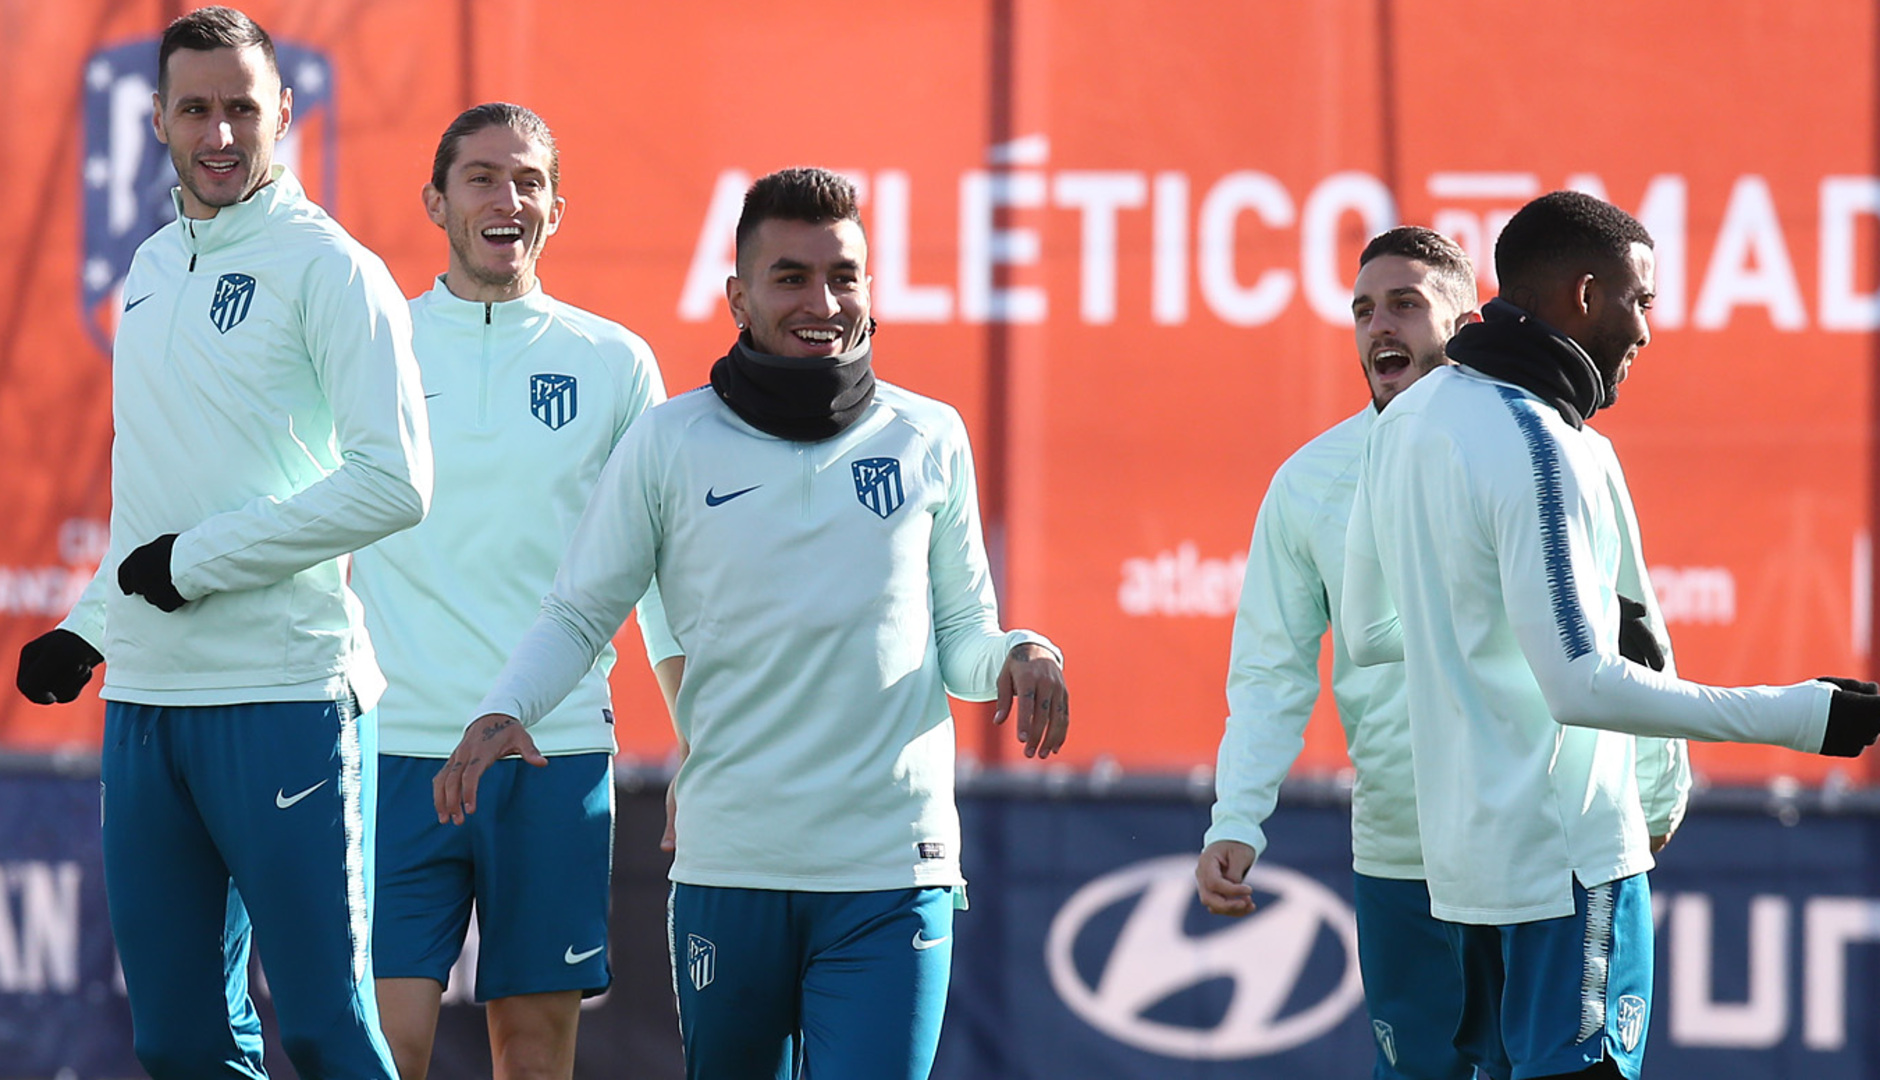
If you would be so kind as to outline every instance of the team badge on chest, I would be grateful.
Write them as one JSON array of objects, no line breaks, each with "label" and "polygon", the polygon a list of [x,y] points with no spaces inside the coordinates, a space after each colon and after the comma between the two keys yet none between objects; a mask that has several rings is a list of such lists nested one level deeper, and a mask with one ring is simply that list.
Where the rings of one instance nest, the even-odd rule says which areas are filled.
[{"label": "team badge on chest", "polygon": [[531,376],[530,387],[531,409],[534,416],[552,430],[558,430],[573,420],[578,412],[577,379],[571,375],[540,373]]},{"label": "team badge on chest", "polygon": [[251,308],[257,279],[247,274],[229,273],[219,276],[209,312],[212,322],[220,332],[225,334],[245,320]]},{"label": "team badge on chest", "polygon": [[905,498],[899,459],[885,457],[859,459],[851,464],[858,499],[863,505],[883,519],[887,518],[903,505]]}]

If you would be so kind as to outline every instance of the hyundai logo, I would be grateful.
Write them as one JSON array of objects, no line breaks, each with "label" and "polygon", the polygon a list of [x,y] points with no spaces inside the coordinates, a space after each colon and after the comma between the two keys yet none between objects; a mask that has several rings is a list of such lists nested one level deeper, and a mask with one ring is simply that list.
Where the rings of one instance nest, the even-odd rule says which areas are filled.
[{"label": "hyundai logo", "polygon": [[[1354,914],[1340,897],[1305,875],[1278,867],[1255,865],[1245,879],[1257,892],[1272,896],[1247,918],[1221,922],[1221,929],[1193,937],[1183,927],[1194,900],[1193,855],[1176,855],[1140,862],[1087,883],[1067,901],[1052,922],[1046,942],[1046,964],[1055,991],[1076,1015],[1102,1032],[1136,1048],[1168,1056],[1200,1060],[1226,1060],[1274,1054],[1308,1042],[1337,1027],[1362,1001]],[[1217,1024],[1206,1029],[1147,1016],[1172,995],[1223,978],[1232,981],[1231,1000]],[[1093,918],[1126,902],[1133,902],[1092,984],[1072,957]],[[1330,993],[1303,1005],[1295,997],[1315,945],[1327,930],[1338,944],[1343,971]]]}]

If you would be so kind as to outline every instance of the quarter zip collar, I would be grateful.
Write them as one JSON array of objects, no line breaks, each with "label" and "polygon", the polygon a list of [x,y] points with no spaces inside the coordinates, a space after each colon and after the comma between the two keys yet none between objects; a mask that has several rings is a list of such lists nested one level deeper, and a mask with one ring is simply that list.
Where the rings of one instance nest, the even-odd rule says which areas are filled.
[{"label": "quarter zip collar", "polygon": [[183,214],[180,186],[170,189],[182,242],[192,258],[234,245],[258,235],[269,216],[285,207],[287,213],[305,201],[305,193],[298,179],[286,165],[277,162],[271,166],[270,181],[241,202],[220,209],[215,217],[207,219],[191,219]]},{"label": "quarter zip collar", "polygon": [[540,281],[525,295],[511,300],[495,302],[464,300],[450,291],[443,275],[438,275],[426,298],[436,316],[453,326],[480,327],[516,326],[533,319],[550,315],[552,303],[543,290]]}]

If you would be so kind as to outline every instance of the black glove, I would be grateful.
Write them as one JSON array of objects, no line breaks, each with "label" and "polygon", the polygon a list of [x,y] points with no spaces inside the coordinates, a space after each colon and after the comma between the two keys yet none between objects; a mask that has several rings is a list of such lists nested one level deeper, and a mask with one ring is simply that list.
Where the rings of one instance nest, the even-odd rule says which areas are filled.
[{"label": "black glove", "polygon": [[1853,693],[1871,695],[1880,694],[1880,685],[1871,682],[1848,678],[1829,676],[1822,676],[1813,680],[1831,684],[1839,689]]},{"label": "black glove", "polygon": [[171,553],[178,534],[166,534],[135,549],[119,564],[117,576],[121,590],[127,595],[139,595],[164,612],[174,612],[187,602],[174,587],[170,572]]},{"label": "black glove", "polygon": [[37,704],[67,703],[73,700],[90,680],[94,666],[103,662],[104,657],[81,636],[63,629],[55,629],[27,643],[21,649],[16,685],[27,699]]},{"label": "black glove", "polygon": [[1880,736],[1880,696],[1850,687],[1875,688],[1875,684],[1847,679],[1829,678],[1820,680],[1851,689],[1838,689],[1833,692],[1825,735],[1819,753],[1825,756],[1857,757]]},{"label": "black glove", "polygon": [[1642,603],[1620,595],[1618,599],[1620,610],[1619,649],[1623,658],[1661,672],[1665,666],[1665,656],[1662,646],[1647,619],[1647,609]]}]

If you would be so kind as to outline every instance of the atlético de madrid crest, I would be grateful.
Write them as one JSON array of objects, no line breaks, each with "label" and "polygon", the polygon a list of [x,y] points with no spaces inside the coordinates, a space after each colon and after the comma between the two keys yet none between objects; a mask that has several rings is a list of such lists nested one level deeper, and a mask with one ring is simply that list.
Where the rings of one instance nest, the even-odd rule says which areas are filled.
[{"label": "atl\u00e9tico de madrid crest", "polygon": [[552,430],[558,430],[574,419],[577,413],[577,379],[569,374],[538,373],[531,376],[530,387],[531,409],[534,416]]},{"label": "atl\u00e9tico de madrid crest", "polygon": [[858,500],[884,520],[903,505],[905,497],[899,460],[891,457],[860,458],[851,464]]},{"label": "atl\u00e9tico de madrid crest", "polygon": [[252,305],[257,280],[248,274],[227,273],[220,276],[216,285],[209,312],[210,319],[220,332],[225,334],[245,320]]}]

